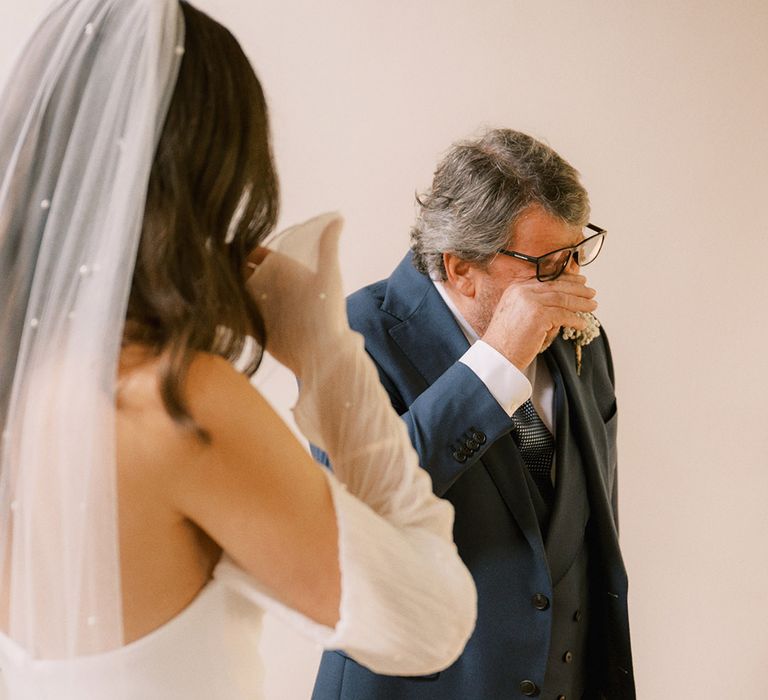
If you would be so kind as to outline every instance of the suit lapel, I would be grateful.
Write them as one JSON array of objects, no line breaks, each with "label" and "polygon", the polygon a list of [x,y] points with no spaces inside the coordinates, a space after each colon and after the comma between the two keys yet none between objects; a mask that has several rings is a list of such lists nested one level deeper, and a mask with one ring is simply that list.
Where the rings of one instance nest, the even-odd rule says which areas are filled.
[{"label": "suit lapel", "polygon": [[[390,336],[399,346],[425,381],[425,389],[450,368],[470,346],[452,314],[445,304],[431,281],[415,269],[409,253],[392,274],[381,309],[400,319],[400,323],[389,329]],[[526,478],[526,468],[510,434],[495,442],[483,455],[481,462],[491,477],[502,498],[535,552],[544,557],[544,546]]]},{"label": "suit lapel", "polygon": [[402,271],[402,262],[393,276],[382,306],[383,310],[401,319],[401,323],[392,327],[389,332],[393,340],[398,344],[428,385],[432,384],[457,361],[460,356],[469,348],[469,344],[454,317],[441,298],[431,281],[412,268],[412,273],[422,279],[411,279],[410,270]]},{"label": "suit lapel", "polygon": [[[559,489],[547,544],[547,551],[552,560],[553,580],[565,574],[574,556],[578,553],[566,527],[567,521],[573,517],[591,517],[600,536],[601,547],[606,553],[606,561],[621,560],[617,534],[610,507],[610,498],[603,466],[608,464],[608,443],[604,424],[590,391],[591,383],[588,351],[584,352],[584,364],[581,377],[576,374],[573,348],[571,343],[558,338],[545,354],[553,379],[561,383],[564,400],[557,421],[557,456]],[[587,496],[586,511],[572,512],[567,518],[565,501],[570,501],[580,488]],[[584,500],[576,498],[575,504]],[[583,520],[570,520],[579,523]]]},{"label": "suit lapel", "polygon": [[589,390],[591,383],[589,373],[588,354],[585,350],[584,369],[580,378],[576,373],[573,348],[571,343],[559,337],[546,353],[547,361],[554,378],[559,377],[562,382],[568,409],[568,430],[572,432],[571,439],[574,447],[580,454],[590,493],[590,501],[594,503],[598,500],[606,503],[610,502],[604,473],[599,465],[607,463],[608,450],[604,424]]},{"label": "suit lapel", "polygon": [[562,374],[550,354],[547,362],[555,387],[556,483],[556,495],[554,507],[550,520],[546,541],[546,552],[553,584],[557,583],[567,572],[583,544],[585,527],[589,516],[589,504],[585,476],[580,452],[571,428],[569,402]]}]

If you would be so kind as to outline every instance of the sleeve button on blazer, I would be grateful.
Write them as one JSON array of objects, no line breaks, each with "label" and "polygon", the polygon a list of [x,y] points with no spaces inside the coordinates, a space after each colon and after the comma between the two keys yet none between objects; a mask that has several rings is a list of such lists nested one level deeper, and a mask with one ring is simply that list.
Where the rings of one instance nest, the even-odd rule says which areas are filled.
[{"label": "sleeve button on blazer", "polygon": [[454,459],[460,463],[466,462],[467,458],[467,454],[462,448],[453,452]]}]

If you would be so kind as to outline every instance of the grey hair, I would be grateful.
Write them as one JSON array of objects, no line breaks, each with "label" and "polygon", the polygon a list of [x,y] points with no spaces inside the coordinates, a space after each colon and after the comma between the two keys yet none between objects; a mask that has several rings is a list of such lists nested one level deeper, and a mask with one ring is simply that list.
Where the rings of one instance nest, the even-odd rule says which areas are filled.
[{"label": "grey hair", "polygon": [[550,147],[523,133],[507,129],[495,129],[487,132],[478,139],[454,144],[436,168],[431,189],[417,197],[418,210],[416,222],[411,231],[411,245],[414,265],[421,273],[446,280],[442,254],[450,251],[465,260],[486,266],[499,250],[507,246],[512,228],[522,213],[532,205],[540,205],[545,211],[569,224],[583,226],[588,222],[590,208],[588,194],[579,181],[579,173]]}]

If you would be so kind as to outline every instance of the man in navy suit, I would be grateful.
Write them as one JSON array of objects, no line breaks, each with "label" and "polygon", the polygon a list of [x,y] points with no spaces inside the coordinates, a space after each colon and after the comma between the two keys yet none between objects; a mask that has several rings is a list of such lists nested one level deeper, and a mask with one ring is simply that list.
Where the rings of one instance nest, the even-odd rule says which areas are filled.
[{"label": "man in navy suit", "polygon": [[494,129],[478,140],[456,144],[437,167],[431,190],[422,196],[410,252],[390,276],[355,293],[347,300],[350,325],[362,334],[393,405],[406,423],[423,467],[430,472],[435,492],[455,505],[455,542],[478,587],[477,627],[460,658],[449,669],[425,678],[377,676],[337,651],[323,654],[313,700],[496,700],[516,698],[631,700],[635,698],[627,610],[627,579],[618,543],[616,455],[616,408],[612,360],[604,332],[577,353],[574,341],[562,338],[562,327],[584,336],[597,303],[580,270],[599,254],[606,231],[588,223],[589,200],[575,170],[549,147],[520,132]]}]

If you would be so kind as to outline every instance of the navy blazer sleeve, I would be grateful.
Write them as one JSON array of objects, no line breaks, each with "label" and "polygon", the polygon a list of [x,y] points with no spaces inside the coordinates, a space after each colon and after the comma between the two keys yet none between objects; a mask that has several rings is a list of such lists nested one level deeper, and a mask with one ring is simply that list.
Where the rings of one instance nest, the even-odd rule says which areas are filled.
[{"label": "navy blazer sleeve", "polygon": [[[403,410],[404,398],[398,391],[397,385],[387,376],[366,342],[366,346],[379,371],[380,378],[390,397],[392,404],[406,424],[412,444],[418,453],[420,465],[431,474],[434,494],[442,496],[459,477],[482,456],[485,450],[501,436],[511,430],[510,418],[474,372],[461,362],[457,362]],[[316,447],[311,445],[312,454],[318,462],[329,466],[328,456]]]},{"label": "navy blazer sleeve", "polygon": [[[490,393],[485,385],[469,367],[458,361],[426,389],[400,414],[407,426],[412,443],[419,456],[420,464],[430,473],[435,494],[442,497],[453,483],[502,435],[511,431],[511,419]],[[395,408],[402,400],[395,384],[383,372],[377,358],[372,356]]]}]

